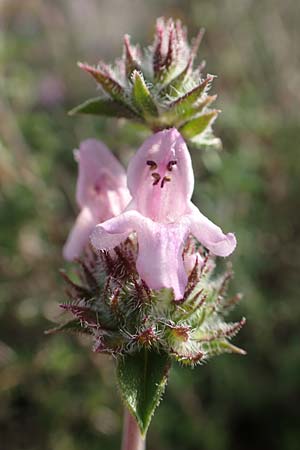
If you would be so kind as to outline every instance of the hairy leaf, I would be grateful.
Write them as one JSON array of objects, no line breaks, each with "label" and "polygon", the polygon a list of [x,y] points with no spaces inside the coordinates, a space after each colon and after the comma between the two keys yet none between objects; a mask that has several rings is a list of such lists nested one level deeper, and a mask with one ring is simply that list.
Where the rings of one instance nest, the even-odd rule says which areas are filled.
[{"label": "hairy leaf", "polygon": [[156,105],[148,88],[141,73],[134,71],[132,76],[133,86],[133,97],[135,104],[140,111],[146,116],[152,116],[156,117],[158,115],[158,111]]},{"label": "hairy leaf", "polygon": [[229,342],[225,340],[219,341],[221,340],[214,340],[203,344],[203,349],[204,349],[206,353],[206,357],[210,357],[223,354],[226,353],[235,353],[241,355],[246,355],[246,351],[238,347],[233,345]]},{"label": "hairy leaf", "polygon": [[96,68],[89,65],[88,64],[78,63],[78,66],[85,71],[93,76],[97,82],[101,85],[102,89],[114,99],[124,101],[125,93],[124,88],[111,76],[109,72],[109,68],[103,64],[101,68]]},{"label": "hairy leaf", "polygon": [[96,326],[99,324],[98,320],[98,316],[97,312],[91,309],[90,307],[86,306],[81,306],[77,304],[68,303],[66,304],[61,304],[60,306],[66,311],[68,311],[72,313],[75,317],[81,321],[81,323],[85,323],[91,326]]},{"label": "hairy leaf", "polygon": [[101,97],[96,97],[90,99],[86,101],[69,111],[69,115],[82,114],[100,115],[112,117],[134,118],[136,117],[135,113],[128,108],[116,101],[115,101]]},{"label": "hairy leaf", "polygon": [[208,88],[209,84],[210,84],[214,77],[209,74],[206,79],[197,86],[188,92],[177,99],[169,105],[170,109],[169,108],[168,114],[175,113],[180,113],[180,112],[190,108],[196,101],[200,100],[201,97]]},{"label": "hairy leaf", "polygon": [[137,353],[126,355],[124,358],[119,360],[117,371],[118,381],[122,397],[126,405],[136,419],[141,431],[144,436],[149,426],[150,422],[155,410],[159,403],[167,382],[168,373],[170,366],[170,361],[168,355],[162,352],[158,353],[152,350],[145,349]]},{"label": "hairy leaf", "polygon": [[91,331],[87,328],[83,327],[80,320],[76,319],[73,319],[69,321],[54,328],[45,331],[45,334],[55,334],[65,332],[78,334],[77,333],[91,334]]},{"label": "hairy leaf", "polygon": [[134,50],[130,43],[130,39],[129,35],[125,35],[124,38],[124,49],[125,65],[127,77],[130,78],[131,75],[134,70],[140,70],[140,65],[136,58],[134,54]]},{"label": "hairy leaf", "polygon": [[188,105],[182,108],[182,107],[177,108],[174,112],[176,111],[176,116],[174,119],[174,121],[177,127],[183,126],[186,123],[190,120],[191,120],[197,117],[202,113],[205,112],[206,108],[216,99],[216,96],[206,96],[206,98],[205,98],[199,102],[193,103],[195,104]]},{"label": "hairy leaf", "polygon": [[183,136],[187,139],[190,139],[202,133],[210,126],[217,116],[219,112],[218,110],[213,110],[201,115],[195,119],[192,120],[187,123],[180,128],[179,130]]},{"label": "hairy leaf", "polygon": [[191,139],[190,142],[193,147],[197,149],[203,150],[204,148],[206,149],[221,150],[222,148],[222,143],[220,139],[220,138],[215,137],[211,131],[209,131],[209,133],[206,129],[205,132]]}]

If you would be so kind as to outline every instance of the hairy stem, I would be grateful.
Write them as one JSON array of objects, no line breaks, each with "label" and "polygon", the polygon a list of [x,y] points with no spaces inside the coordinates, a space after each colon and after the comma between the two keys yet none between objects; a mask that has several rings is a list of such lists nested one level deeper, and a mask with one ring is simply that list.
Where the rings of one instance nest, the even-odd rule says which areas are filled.
[{"label": "hairy stem", "polygon": [[145,441],[141,435],[138,425],[136,421],[126,408],[124,411],[124,426],[123,431],[122,446],[121,450],[145,450]]}]

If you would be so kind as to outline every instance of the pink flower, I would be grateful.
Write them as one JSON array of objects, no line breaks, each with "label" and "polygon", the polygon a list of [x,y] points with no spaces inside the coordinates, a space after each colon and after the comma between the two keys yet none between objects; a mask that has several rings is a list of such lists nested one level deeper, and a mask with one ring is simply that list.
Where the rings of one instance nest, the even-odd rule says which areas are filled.
[{"label": "pink flower", "polygon": [[175,299],[182,299],[187,283],[187,275],[183,258],[183,248],[190,233],[215,255],[227,256],[235,250],[236,240],[233,233],[224,234],[221,229],[204,216],[191,201],[194,184],[194,176],[189,152],[185,143],[179,132],[175,128],[159,132],[147,139],[130,162],[127,175],[127,183],[132,196],[132,200],[124,212],[118,216],[98,225],[92,233],[91,242],[96,249],[112,249],[125,240],[130,233],[135,232],[138,240],[138,254],[136,263],[137,269],[141,277],[151,289],[173,288]]},{"label": "pink flower", "polygon": [[74,151],[74,156],[79,166],[79,172],[76,189],[76,199],[81,210],[71,231],[63,250],[64,259],[72,260],[79,256],[85,246],[89,242],[89,237],[93,229],[97,224],[121,213],[131,199],[129,192],[126,186],[126,174],[124,169],[118,161],[102,142],[92,139],[84,140],[80,145],[80,149]]}]

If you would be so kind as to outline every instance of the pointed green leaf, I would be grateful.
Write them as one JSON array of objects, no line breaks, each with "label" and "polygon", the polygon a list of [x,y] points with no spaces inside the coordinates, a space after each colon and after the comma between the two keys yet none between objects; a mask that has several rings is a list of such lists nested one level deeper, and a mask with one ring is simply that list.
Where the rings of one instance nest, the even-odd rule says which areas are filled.
[{"label": "pointed green leaf", "polygon": [[182,96],[176,99],[170,106],[170,111],[180,108],[183,109],[192,105],[201,98],[205,91],[207,91],[209,85],[212,81],[214,77],[212,75],[208,75],[206,79],[203,81],[197,86],[192,89]]},{"label": "pointed green leaf", "polygon": [[164,30],[165,26],[164,23],[164,19],[160,18],[158,18],[156,24],[156,44],[153,53],[153,69],[155,80],[158,76],[160,72],[163,62],[164,59],[162,54],[163,40]]},{"label": "pointed green leaf", "polygon": [[131,45],[130,43],[130,39],[129,35],[126,34],[124,37],[124,51],[125,65],[127,77],[130,78],[131,75],[134,70],[140,70],[140,64],[136,59],[135,55],[134,54],[134,49]]},{"label": "pointed green leaf", "polygon": [[182,112],[179,116],[179,122],[185,122],[192,119],[192,118],[197,116],[206,110],[206,109],[210,104],[216,100],[217,96],[215,95],[213,96],[208,96],[198,103],[198,102],[193,105],[189,108],[186,108],[184,112]]},{"label": "pointed green leaf", "polygon": [[193,64],[203,37],[205,32],[205,28],[201,28],[196,37],[193,41],[191,48],[190,55],[186,65],[184,69],[174,78],[162,89],[161,93],[166,94],[171,94],[182,89],[183,84],[186,78],[192,70]]},{"label": "pointed green leaf", "polygon": [[60,307],[66,311],[72,313],[75,317],[81,321],[81,323],[85,323],[95,327],[99,322],[97,311],[94,311],[91,307],[87,306],[80,306],[79,304],[73,303],[68,303],[64,304],[61,304]]},{"label": "pointed green leaf", "polygon": [[185,102],[179,103],[175,105],[169,110],[163,114],[164,121],[172,121],[175,125],[177,127],[183,126],[186,122],[192,119],[197,117],[215,100],[217,96],[207,96],[202,100],[200,102],[192,103]]},{"label": "pointed green leaf", "polygon": [[235,336],[242,328],[246,324],[246,319],[244,318],[237,322],[231,323],[227,323],[223,322],[216,326],[210,329],[203,329],[199,326],[194,330],[193,335],[193,340],[200,342],[207,342],[215,340],[224,338],[229,339]]},{"label": "pointed green leaf", "polygon": [[138,116],[132,111],[128,108],[121,104],[115,101],[101,97],[96,97],[86,101],[78,106],[69,111],[69,115],[82,114],[102,115],[105,116],[122,118],[137,118]]},{"label": "pointed green leaf", "polygon": [[189,61],[183,71],[181,72],[167,84],[163,86],[163,87],[160,91],[160,95],[164,96],[165,95],[171,95],[178,91],[180,91],[185,80],[191,69],[191,66]]},{"label": "pointed green leaf", "polygon": [[181,133],[186,139],[190,139],[204,132],[213,122],[217,116],[219,112],[218,110],[213,110],[201,115],[195,119],[192,120],[188,122],[179,129]]},{"label": "pointed green leaf", "polygon": [[164,352],[158,353],[152,350],[143,349],[139,352],[131,355],[127,355],[122,359],[119,360],[117,370],[118,382],[123,400],[130,411],[136,419],[141,431],[144,436],[149,426],[151,419],[164,391],[167,381],[170,362],[168,355]]},{"label": "pointed green leaf", "polygon": [[205,33],[205,29],[203,28],[201,28],[198,32],[197,36],[192,40],[190,58],[193,64],[195,58],[196,58],[199,48]]},{"label": "pointed green leaf", "polygon": [[71,280],[69,276],[66,274],[65,270],[61,269],[59,272],[62,277],[67,284],[67,293],[69,297],[73,300],[80,298],[81,299],[85,298],[90,298],[92,294],[91,293],[88,288],[85,287],[78,284]]},{"label": "pointed green leaf", "polygon": [[187,120],[191,119],[197,115],[197,116],[208,106],[216,99],[216,96],[208,96],[204,95],[208,89],[210,84],[214,77],[212,75],[208,75],[206,79],[202,81],[199,85],[195,87],[169,104],[168,110],[164,112],[162,116],[164,123],[174,124],[177,128],[184,124]]},{"label": "pointed green leaf", "polygon": [[69,321],[54,328],[45,331],[45,334],[55,334],[63,332],[76,333],[92,334],[91,333],[91,331],[87,328],[83,327],[80,320],[76,319],[74,319]]},{"label": "pointed green leaf", "polygon": [[173,75],[176,71],[176,46],[177,44],[175,35],[175,31],[174,26],[170,22],[169,27],[168,46],[167,53],[159,68],[158,72],[155,73],[155,79],[161,84],[168,84],[171,79],[175,76]]},{"label": "pointed green leaf", "polygon": [[202,347],[206,354],[206,357],[210,357],[223,354],[226,353],[235,353],[241,355],[246,355],[246,351],[238,347],[233,345],[229,342],[225,340],[221,341],[217,340],[213,340],[202,345]]},{"label": "pointed green leaf", "polygon": [[123,87],[110,75],[110,71],[108,67],[103,64],[100,68],[93,67],[87,64],[79,63],[78,64],[79,67],[94,77],[96,81],[100,84],[104,91],[112,97],[113,99],[118,100],[123,102],[125,97],[125,92]]},{"label": "pointed green leaf", "polygon": [[202,149],[217,150],[221,150],[222,148],[222,142],[220,138],[214,136],[212,132],[207,133],[207,130],[204,134],[196,136],[190,140],[191,143],[194,148],[204,150]]},{"label": "pointed green leaf", "polygon": [[133,96],[134,102],[137,107],[145,116],[149,116],[156,117],[158,116],[158,112],[157,107],[147,86],[141,73],[137,71],[134,71],[132,76],[133,86]]}]

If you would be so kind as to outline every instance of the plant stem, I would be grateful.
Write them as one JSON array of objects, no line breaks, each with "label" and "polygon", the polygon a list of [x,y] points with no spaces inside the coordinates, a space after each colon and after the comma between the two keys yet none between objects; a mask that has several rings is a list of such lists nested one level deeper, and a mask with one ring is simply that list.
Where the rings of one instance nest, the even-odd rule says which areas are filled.
[{"label": "plant stem", "polygon": [[145,441],[142,436],[140,430],[136,421],[126,408],[124,411],[124,423],[122,443],[122,450],[145,450]]}]

